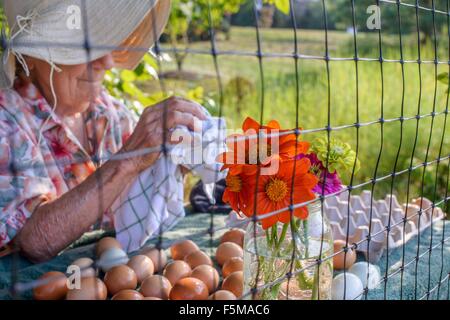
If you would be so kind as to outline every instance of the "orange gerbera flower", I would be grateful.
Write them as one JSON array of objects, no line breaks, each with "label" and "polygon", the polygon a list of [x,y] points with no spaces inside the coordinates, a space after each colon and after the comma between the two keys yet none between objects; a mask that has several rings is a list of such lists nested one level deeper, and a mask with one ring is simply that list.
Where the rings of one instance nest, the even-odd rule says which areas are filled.
[{"label": "orange gerbera flower", "polygon": [[244,175],[232,175],[228,174],[225,180],[226,186],[222,199],[224,202],[229,204],[232,209],[239,213],[244,210],[246,210],[247,202],[249,196],[249,192],[250,180],[256,177]]},{"label": "orange gerbera flower", "polygon": [[[282,130],[278,122],[274,120],[270,121],[267,125],[261,125],[253,119],[249,117],[244,121],[242,129],[244,133],[232,135],[227,138],[228,151],[218,156],[217,161],[223,163],[222,170],[229,169],[229,174],[234,175],[244,174],[247,175],[256,175],[259,166],[269,166],[271,162],[275,160],[284,161],[293,159],[297,155],[307,153],[310,146],[308,142],[300,142],[295,134],[285,134],[279,135],[276,133],[282,133],[289,130]],[[261,137],[258,142],[257,135],[263,133],[270,136],[265,138]],[[270,134],[274,134],[273,138]]]},{"label": "orange gerbera flower", "polygon": [[[261,175],[258,182],[258,186],[256,187],[256,179],[252,179],[252,183],[248,193],[249,196],[246,201],[247,204],[243,212],[246,216],[251,217],[255,214],[255,202],[257,215],[263,215],[268,213],[286,208],[284,211],[261,220],[263,229],[267,229],[278,222],[286,223],[290,223],[290,211],[288,208],[291,204],[291,192],[293,186],[293,199],[292,204],[294,205],[306,202],[315,199],[316,196],[312,190],[317,185],[318,181],[317,177],[309,172],[310,166],[310,161],[306,158],[299,160],[294,160],[283,162],[278,173],[274,175],[266,176]],[[298,218],[305,219],[309,216],[307,206],[293,209],[293,215]],[[292,179],[294,182],[292,186]]]}]

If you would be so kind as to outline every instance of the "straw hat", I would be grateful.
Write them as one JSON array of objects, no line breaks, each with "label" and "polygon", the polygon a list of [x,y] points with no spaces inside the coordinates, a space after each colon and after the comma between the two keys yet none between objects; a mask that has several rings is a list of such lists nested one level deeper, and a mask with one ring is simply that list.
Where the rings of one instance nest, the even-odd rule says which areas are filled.
[{"label": "straw hat", "polygon": [[10,27],[10,37],[8,48],[3,51],[2,58],[0,62],[0,88],[11,87],[15,76],[15,66],[16,60],[28,71],[23,55],[45,60],[56,68],[56,64],[67,65],[83,64],[97,59],[111,52],[116,63],[116,67],[130,69],[135,68],[143,56],[160,36],[167,22],[170,11],[170,0],[43,0],[39,1],[31,0],[6,0],[4,6],[5,13]]}]

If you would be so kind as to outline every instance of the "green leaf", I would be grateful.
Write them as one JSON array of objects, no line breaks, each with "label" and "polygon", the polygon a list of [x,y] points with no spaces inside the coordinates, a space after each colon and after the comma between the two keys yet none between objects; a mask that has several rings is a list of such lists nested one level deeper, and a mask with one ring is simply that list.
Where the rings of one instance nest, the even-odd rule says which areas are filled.
[{"label": "green leaf", "polygon": [[201,104],[203,103],[204,97],[204,88],[200,86],[196,87],[196,88],[189,91],[186,96],[188,99],[193,100]]},{"label": "green leaf", "polygon": [[125,82],[132,82],[136,80],[136,73],[135,75],[134,71],[126,70],[122,70],[120,75],[121,79]]},{"label": "green leaf", "polygon": [[106,71],[104,80],[107,82],[111,82],[114,81],[114,76],[112,72],[113,71],[107,70],[109,71]]},{"label": "green leaf", "polygon": [[157,69],[149,65],[146,65],[145,68],[146,73],[154,79],[159,79],[159,75],[158,74]]},{"label": "green leaf", "polygon": [[281,285],[281,283],[279,283],[275,285],[271,288],[271,295],[273,299],[277,299],[278,298]]},{"label": "green leaf", "polygon": [[124,82],[123,85],[123,91],[129,95],[130,97],[135,98],[140,92],[140,90],[131,82]]},{"label": "green leaf", "polygon": [[138,77],[140,77],[145,71],[145,66],[143,62],[141,62],[136,68],[134,71],[135,75]]},{"label": "green leaf", "polygon": [[448,85],[449,83],[449,74],[444,72],[444,73],[439,74],[437,79],[441,82]]},{"label": "green leaf", "polygon": [[275,0],[275,5],[279,11],[280,11],[286,15],[289,15],[290,11],[290,1],[288,0]]},{"label": "green leaf", "polygon": [[154,94],[148,96],[147,99],[148,97],[147,103],[144,104],[145,107],[150,107],[166,99],[171,95],[169,94],[167,94],[161,91]]},{"label": "green leaf", "polygon": [[143,60],[145,63],[146,64],[153,68],[153,69],[158,70],[158,64],[155,59],[154,57],[147,53],[148,54],[144,55]]}]

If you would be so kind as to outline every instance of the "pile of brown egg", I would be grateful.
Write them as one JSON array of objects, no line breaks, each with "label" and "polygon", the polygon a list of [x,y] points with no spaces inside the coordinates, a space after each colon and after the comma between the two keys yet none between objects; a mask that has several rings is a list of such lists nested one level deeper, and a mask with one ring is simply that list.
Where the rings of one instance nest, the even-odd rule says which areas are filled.
[{"label": "pile of brown egg", "polygon": [[[89,258],[82,258],[72,262],[82,270],[79,288],[69,289],[68,279],[64,273],[52,271],[45,274],[39,278],[44,283],[33,290],[34,298],[38,300],[57,300],[61,299],[74,300],[104,300],[109,297],[113,300],[234,300],[243,294],[243,251],[244,231],[240,229],[231,229],[224,234],[216,251],[215,258],[217,264],[220,268],[216,269],[211,257],[204,252],[191,240],[184,240],[173,244],[170,248],[171,262],[164,251],[154,248],[148,248],[129,259],[116,239],[109,237],[104,238],[99,241],[96,248],[96,254],[98,258],[98,264],[104,272],[103,280],[97,276],[93,260]],[[106,256],[114,258],[114,263],[102,263]]]}]

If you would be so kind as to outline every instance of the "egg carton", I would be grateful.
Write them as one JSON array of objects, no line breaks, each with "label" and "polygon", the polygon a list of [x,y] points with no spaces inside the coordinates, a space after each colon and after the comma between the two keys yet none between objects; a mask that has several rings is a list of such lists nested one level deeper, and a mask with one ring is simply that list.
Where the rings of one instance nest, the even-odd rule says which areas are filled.
[{"label": "egg carton", "polygon": [[[399,247],[421,232],[428,228],[434,222],[443,219],[445,215],[441,209],[436,207],[432,209],[433,202],[425,198],[421,198],[413,199],[410,204],[400,204],[395,195],[387,195],[384,199],[374,200],[371,191],[366,190],[359,195],[351,195],[349,201],[349,196],[348,191],[344,192],[337,196],[327,198],[324,203],[324,210],[330,222],[333,233],[334,240],[346,240],[348,232],[348,243],[359,243],[356,250],[365,254],[367,260],[372,263],[378,262],[387,246],[391,249]],[[368,253],[367,249],[367,241],[363,242],[370,233],[371,237]],[[403,223],[405,216],[406,211],[406,224]],[[390,225],[390,230],[388,235],[387,228]]]}]

